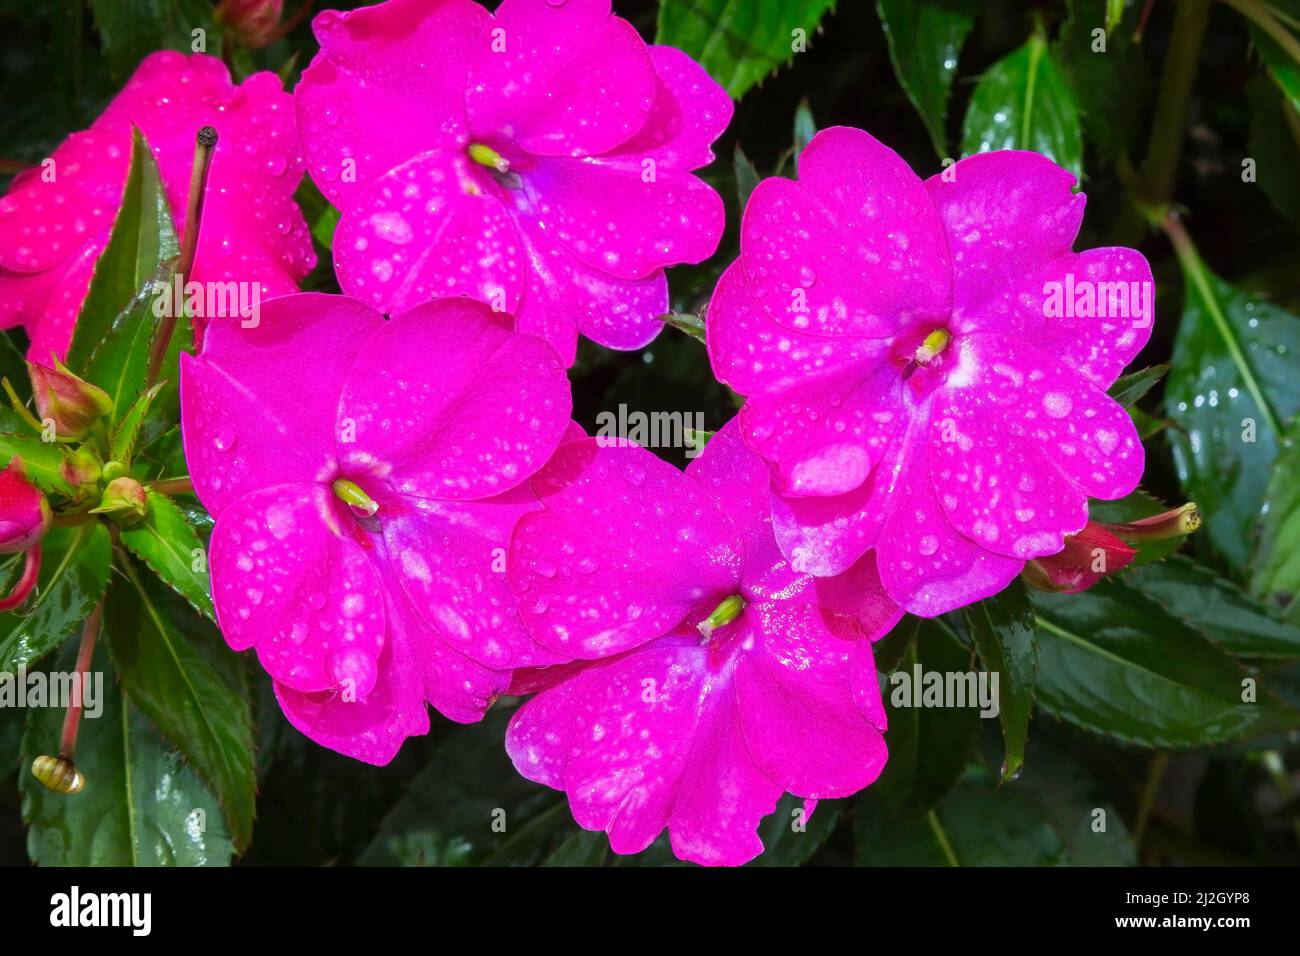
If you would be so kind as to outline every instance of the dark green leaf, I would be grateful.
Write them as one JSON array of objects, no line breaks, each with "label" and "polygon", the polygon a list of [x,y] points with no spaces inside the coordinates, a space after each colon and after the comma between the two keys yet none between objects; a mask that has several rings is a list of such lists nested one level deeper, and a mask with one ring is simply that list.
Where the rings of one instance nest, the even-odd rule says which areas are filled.
[{"label": "dark green leaf", "polygon": [[304,177],[295,194],[295,199],[301,208],[314,240],[325,251],[331,250],[334,231],[341,217],[340,211],[331,205],[315,184],[310,177]]},{"label": "dark green leaf", "polygon": [[693,57],[737,100],[752,86],[791,60],[802,44],[805,49],[823,15],[833,6],[834,0],[665,0],[659,7],[656,43],[677,47]]},{"label": "dark green leaf", "polygon": [[885,736],[890,758],[873,790],[891,806],[914,811],[929,809],[957,781],[967,761],[980,721],[978,706],[958,707],[919,707],[922,688],[917,676],[930,672],[955,673],[971,670],[972,656],[942,621],[922,619],[915,642],[904,655],[897,670],[882,684],[889,728]]},{"label": "dark green leaf", "polygon": [[973,0],[877,0],[876,8],[888,42],[890,57],[901,86],[925,123],[937,154],[941,159],[949,157],[946,125],[947,105],[962,46],[974,23],[976,6]]},{"label": "dark green leaf", "polygon": [[[1258,21],[1253,19],[1249,21],[1251,39],[1267,67],[1271,76],[1296,109],[1300,109],[1300,62],[1280,44],[1270,31],[1263,28]],[[1300,2],[1296,0],[1269,0],[1260,4],[1279,29],[1289,33],[1294,40],[1300,34],[1294,27],[1300,20]],[[1287,25],[1286,20],[1290,20],[1291,30]]]},{"label": "dark green leaf", "polygon": [[602,831],[577,830],[565,839],[555,851],[545,858],[541,865],[548,867],[590,867],[601,866],[610,854],[607,834]]},{"label": "dark green leaf", "polygon": [[739,208],[743,211],[746,207],[750,196],[759,183],[761,178],[758,172],[741,148],[738,143],[735,148],[733,163],[739,204]]},{"label": "dark green leaf", "polygon": [[1251,560],[1252,573],[1251,586],[1252,592],[1283,613],[1291,623],[1300,625],[1300,601],[1295,600],[1300,591],[1300,479],[1300,418],[1291,425],[1285,438],[1265,494],[1265,502],[1258,520],[1259,538]]},{"label": "dark green leaf", "polygon": [[1023,583],[1017,580],[999,594],[967,607],[965,614],[972,640],[987,670],[999,675],[999,720],[1002,727],[1005,755],[1001,773],[1003,782],[1014,778],[1021,772],[1037,676],[1037,642],[1034,615]]},{"label": "dark green leaf", "polygon": [[385,818],[377,836],[358,861],[362,864],[420,866],[471,865],[487,862],[499,865],[536,863],[548,839],[570,821],[567,805],[561,795],[524,779],[515,771],[500,742],[510,714],[494,710],[481,724],[455,732],[441,747],[433,760],[412,780],[409,793]]},{"label": "dark green leaf", "polygon": [[109,577],[112,545],[107,528],[100,522],[89,522],[72,527],[52,529],[41,541],[42,560],[36,595],[17,611],[0,614],[0,671],[14,671],[20,666],[31,664],[75,633],[106,591]]},{"label": "dark green leaf", "polygon": [[117,675],[136,705],[154,722],[209,784],[224,810],[237,848],[243,850],[251,837],[254,817],[255,783],[252,731],[246,684],[240,659],[229,650],[214,627],[197,618],[129,560],[120,560],[105,604],[104,625]]},{"label": "dark green leaf", "polygon": [[1278,453],[1283,427],[1300,409],[1300,375],[1296,375],[1296,359],[1300,352],[1300,318],[1236,289],[1211,273],[1193,250],[1186,250],[1182,256],[1186,286],[1186,304],[1177,335],[1165,395],[1166,412],[1181,428],[1168,433],[1182,485],[1205,513],[1205,529],[1201,532],[1236,570],[1244,569],[1248,553],[1249,534],[1263,502],[1267,482]]},{"label": "dark green leaf", "polygon": [[[94,21],[104,47],[110,73],[120,83],[132,72],[144,57],[158,49],[174,49],[185,53],[202,52],[220,58],[222,39],[213,17],[213,6],[204,0],[90,0]],[[201,30],[202,47],[195,47],[200,39],[193,34],[194,30]]]},{"label": "dark green leaf", "polygon": [[1234,583],[1217,576],[1213,571],[1183,556],[1176,555],[1163,562],[1150,564],[1126,572],[1119,580],[1124,586],[1134,588],[1162,605],[1172,615],[1196,628],[1233,654],[1249,657],[1300,657],[1300,628],[1280,620]]},{"label": "dark green leaf", "polygon": [[1113,582],[1104,582],[1079,595],[1061,595],[1038,592],[1033,595],[1040,632],[1038,703],[1048,712],[1075,725],[1142,746],[1168,748],[1199,746],[1262,734],[1300,724],[1300,714],[1266,694],[1262,677],[1257,702],[1243,702],[1246,673],[1234,658],[1140,592]]},{"label": "dark green leaf", "polygon": [[1003,149],[1033,150],[1044,154],[1082,179],[1082,137],[1077,105],[1044,39],[1036,34],[1024,45],[990,67],[981,78],[973,95],[965,118],[962,151],[965,155]]},{"label": "dark green leaf", "polygon": [[110,446],[109,459],[124,462],[129,461],[140,433],[145,417],[162,386],[160,384],[152,387],[140,396],[131,406],[118,424],[112,436]]},{"label": "dark green leaf", "polygon": [[807,862],[832,834],[840,820],[842,801],[829,800],[818,802],[810,817],[805,814],[805,801],[786,793],[778,802],[774,813],[765,818],[758,831],[764,846],[764,852],[748,865],[760,867],[797,867]]},{"label": "dark green leaf", "polygon": [[[156,288],[163,288],[174,273],[175,260],[161,262],[154,275],[115,319],[99,345],[93,349],[86,366],[86,378],[106,391],[113,398],[113,407],[109,414],[110,421],[116,422],[135,404],[146,384],[150,355],[160,325],[152,310],[157,296]],[[177,331],[185,324],[183,320],[178,323]]]},{"label": "dark green leaf", "polygon": [[1117,402],[1126,408],[1130,408],[1139,400],[1168,373],[1170,367],[1167,363],[1148,367],[1121,377],[1108,389],[1108,394]]},{"label": "dark green leaf", "polygon": [[93,351],[100,347],[119,314],[132,303],[152,280],[160,263],[177,255],[179,251],[170,212],[154,158],[137,130],[133,139],[131,164],[122,198],[107,247],[97,261],[91,283],[77,320],[66,363],[75,371],[85,374]]},{"label": "dark green leaf", "polygon": [[793,154],[796,158],[814,137],[818,131],[809,101],[805,98],[800,103],[795,112],[793,131]]},{"label": "dark green leaf", "polygon": [[1295,226],[1300,227],[1300,182],[1293,173],[1300,160],[1300,113],[1293,102],[1284,98],[1272,84],[1260,77],[1255,77],[1247,87],[1251,109],[1249,158],[1254,161],[1255,179],[1264,190],[1278,210],[1288,217]]},{"label": "dark green leaf", "polygon": [[1132,148],[1143,133],[1152,91],[1151,73],[1147,60],[1132,39],[1140,4],[1130,5],[1126,22],[1103,39],[1094,32],[1101,28],[1100,14],[1092,0],[1070,0],[1068,17],[1061,28],[1053,48],[1057,61],[1078,105],[1087,138],[1107,157],[1116,156]]},{"label": "dark green leaf", "polygon": [[120,530],[121,542],[148,565],[149,569],[205,616],[215,622],[215,611],[211,599],[206,550],[197,533],[175,503],[165,495],[149,491],[146,518],[137,525]]},{"label": "dark green leaf", "polygon": [[[217,800],[194,772],[119,687],[109,670],[107,656],[102,647],[95,655],[91,672],[102,678],[102,713],[92,717],[89,707],[80,727],[76,755],[76,766],[85,779],[84,790],[71,796],[48,792],[30,773],[31,759],[39,754],[53,754],[57,749],[63,712],[57,708],[31,709],[23,742],[23,765],[19,778],[23,794],[23,817],[28,825],[28,853],[33,861],[44,866],[174,866],[228,865],[233,850]],[[72,671],[77,647],[70,645],[60,659],[60,670]]]}]

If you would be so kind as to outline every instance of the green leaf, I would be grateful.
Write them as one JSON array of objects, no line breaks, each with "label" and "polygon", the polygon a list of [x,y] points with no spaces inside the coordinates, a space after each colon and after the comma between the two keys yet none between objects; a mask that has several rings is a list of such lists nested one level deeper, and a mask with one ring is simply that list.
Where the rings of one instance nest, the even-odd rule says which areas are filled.
[{"label": "green leaf", "polygon": [[988,774],[979,769],[969,773],[938,807],[921,816],[899,816],[870,789],[859,800],[855,816],[855,864],[862,866],[1055,866],[1068,864],[1066,848],[1059,835],[1018,788],[996,788]]},{"label": "green leaf", "polygon": [[[215,623],[216,618],[211,596],[205,548],[197,533],[175,503],[165,495],[149,491],[146,517],[138,525],[121,529],[120,536],[123,544],[148,565],[150,570],[190,603],[195,609]],[[193,569],[198,558],[200,570]]]},{"label": "green leaf", "polygon": [[812,139],[817,134],[818,130],[808,99],[804,98],[796,109],[793,126],[793,156],[797,158]]},{"label": "green leaf", "polygon": [[1175,555],[1166,561],[1147,565],[1127,571],[1119,580],[1124,586],[1135,589],[1163,606],[1171,615],[1193,626],[1231,653],[1248,657],[1291,658],[1300,657],[1300,627],[1282,621],[1234,583],[1220,577],[1208,568],[1182,556]]},{"label": "green leaf", "polygon": [[179,252],[170,212],[154,158],[137,129],[133,137],[131,162],[122,198],[107,246],[97,261],[87,295],[78,317],[67,359],[68,366],[82,375],[87,371],[92,353],[100,347],[120,313],[136,300],[147,283],[151,283],[160,262],[177,256]]},{"label": "green leaf", "polygon": [[1245,672],[1230,655],[1138,591],[1113,581],[1102,583],[1079,595],[1033,594],[1040,632],[1038,702],[1046,711],[1077,726],[1142,746],[1161,748],[1192,747],[1233,740],[1300,725],[1300,714],[1263,692],[1264,677],[1258,678],[1261,690],[1255,703],[1243,703]]},{"label": "green leaf", "polygon": [[1300,601],[1294,600],[1300,592],[1300,480],[1300,418],[1291,424],[1267,487],[1264,504],[1258,519],[1259,536],[1251,561],[1251,591],[1285,615],[1292,624],[1300,625]]},{"label": "green leaf", "polygon": [[763,820],[758,829],[765,851],[747,865],[757,867],[796,867],[805,864],[829,838],[840,821],[842,801],[832,800],[819,801],[810,817],[805,815],[805,800],[786,793],[778,802],[775,811]]},{"label": "green leaf", "polygon": [[[168,260],[159,264],[153,276],[114,320],[101,342],[91,354],[87,362],[85,378],[102,388],[112,397],[113,405],[108,417],[110,421],[117,422],[138,399],[147,382],[150,356],[159,327],[153,309],[157,294],[155,288],[169,282],[175,270],[175,260]],[[180,321],[177,326],[177,333],[186,322]]]},{"label": "green leaf", "polygon": [[[1257,21],[1252,19],[1248,22],[1251,39],[1261,58],[1267,66],[1270,76],[1296,109],[1300,109],[1300,63]],[[1277,28],[1290,33],[1293,39],[1300,35],[1295,27],[1300,20],[1300,0],[1266,0],[1265,10],[1270,12]],[[1291,28],[1286,24],[1289,19]]]},{"label": "green leaf", "polygon": [[330,204],[329,200],[322,194],[310,177],[304,177],[295,194],[295,200],[302,210],[314,241],[325,251],[331,250],[333,235],[341,216],[341,212]]},{"label": "green leaf", "polygon": [[793,58],[800,40],[809,41],[823,15],[833,6],[834,0],[665,0],[660,4],[655,43],[680,48],[702,65],[733,98],[738,99],[750,88]]},{"label": "green leaf", "polygon": [[131,698],[208,783],[223,807],[236,847],[242,851],[252,836],[256,784],[251,718],[243,667],[238,657],[226,647],[216,628],[191,614],[128,560],[120,560],[105,605],[104,626],[117,676]]},{"label": "green leaf", "polygon": [[1101,28],[1099,12],[1093,0],[1070,0],[1068,17],[1061,27],[1053,47],[1056,60],[1077,103],[1087,138],[1106,157],[1116,157],[1130,150],[1145,131],[1152,88],[1151,73],[1147,58],[1132,39],[1140,4],[1129,7],[1127,21],[1119,30],[1110,29],[1104,39],[1096,36],[1095,31]]},{"label": "green leaf", "polygon": [[735,148],[733,161],[739,205],[739,209],[743,211],[746,207],[750,196],[761,180],[759,173],[738,144]]},{"label": "green leaf", "polygon": [[[222,54],[222,35],[215,23],[212,5],[204,0],[90,0],[94,21],[103,45],[110,74],[120,84],[147,55],[159,49],[173,49],[184,53],[201,52],[220,58]],[[194,30],[202,30],[203,48],[195,49]]]},{"label": "green leaf", "polygon": [[1108,390],[1108,394],[1117,402],[1126,408],[1130,408],[1164,377],[1170,369],[1169,364],[1158,364],[1123,376],[1116,380]]},{"label": "green leaf", "polygon": [[20,457],[23,462],[28,480],[45,492],[72,496],[73,490],[62,477],[61,469],[65,456],[64,447],[58,443],[42,441],[38,438],[20,435],[0,435],[0,459],[6,468],[14,457]]},{"label": "green leaf", "polygon": [[1247,561],[1249,534],[1263,502],[1266,484],[1279,450],[1283,425],[1300,411],[1300,379],[1295,370],[1300,348],[1300,318],[1236,289],[1210,272],[1192,247],[1178,247],[1186,281],[1186,303],[1175,341],[1165,396],[1166,412],[1181,428],[1167,431],[1182,486],[1201,508],[1207,521],[1202,533],[1235,570],[1243,570]]},{"label": "green leaf", "polygon": [[[28,853],[33,861],[43,866],[227,866],[234,851],[216,800],[201,780],[127,696],[108,671],[107,655],[101,646],[93,660],[91,672],[101,678],[102,713],[92,717],[89,708],[80,725],[75,762],[86,783],[78,794],[62,795],[49,792],[30,775],[31,759],[39,754],[52,754],[57,748],[64,713],[57,708],[31,709],[23,742],[23,765],[19,778],[23,796],[23,819],[28,825]],[[75,666],[76,645],[70,645],[60,659],[60,670],[71,672]]]},{"label": "green leaf", "polygon": [[942,159],[950,157],[946,129],[947,104],[963,44],[974,24],[976,5],[972,0],[877,0],[876,7],[888,44],[891,61],[900,84],[927,127],[937,155]]},{"label": "green leaf", "polygon": [[1076,102],[1042,36],[1034,35],[1027,43],[990,67],[981,78],[974,92],[965,117],[962,151],[965,155],[1003,149],[1025,149],[1043,153],[1082,180],[1082,135]]},{"label": "green leaf", "polygon": [[361,865],[420,866],[473,865],[486,862],[505,865],[534,863],[542,856],[545,840],[569,821],[567,803],[553,791],[526,780],[516,772],[500,743],[510,714],[496,708],[481,724],[455,732],[440,748],[433,760],[412,779],[407,796],[385,817],[377,835],[358,861]]},{"label": "green leaf", "polygon": [[610,854],[608,836],[602,831],[578,830],[565,839],[558,848],[545,858],[541,865],[548,867],[592,867],[601,866]]},{"label": "green leaf", "polygon": [[122,418],[112,436],[110,447],[109,460],[129,462],[144,421],[152,403],[162,387],[161,383],[152,387],[139,397]]},{"label": "green leaf", "polygon": [[1004,783],[1018,776],[1023,764],[1037,676],[1037,645],[1034,615],[1023,583],[1017,580],[1001,593],[970,606],[964,612],[974,645],[987,670],[998,675],[999,720],[1002,727],[1005,756],[1001,772]]},{"label": "green leaf", "polygon": [[931,707],[911,706],[913,699],[921,696],[916,674],[931,672],[963,672],[972,668],[971,654],[942,621],[921,619],[916,641],[903,656],[898,669],[881,685],[889,725],[885,736],[890,758],[873,790],[892,807],[914,810],[927,810],[953,785],[962,773],[979,727],[978,707]]},{"label": "green leaf", "polygon": [[18,667],[31,664],[75,633],[106,591],[110,572],[112,545],[108,529],[101,522],[88,522],[71,528],[54,527],[41,541],[42,561],[35,596],[17,611],[0,614],[0,671],[15,671]]},{"label": "green leaf", "polygon": [[1254,77],[1247,87],[1251,110],[1250,123],[1249,156],[1255,163],[1255,177],[1276,208],[1284,214],[1296,227],[1300,227],[1300,184],[1293,172],[1300,161],[1300,114],[1293,102],[1284,98],[1272,84],[1260,77]]}]

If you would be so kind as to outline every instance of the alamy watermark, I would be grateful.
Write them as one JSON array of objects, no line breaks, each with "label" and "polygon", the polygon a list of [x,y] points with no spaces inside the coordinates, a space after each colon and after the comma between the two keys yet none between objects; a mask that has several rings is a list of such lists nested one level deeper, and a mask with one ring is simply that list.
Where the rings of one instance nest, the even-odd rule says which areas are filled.
[{"label": "alamy watermark", "polygon": [[95,719],[103,713],[103,672],[53,672],[29,671],[21,665],[16,672],[0,672],[0,708],[80,708],[86,718]]},{"label": "alamy watermark", "polygon": [[995,671],[925,671],[918,661],[911,670],[897,670],[889,676],[891,706],[897,709],[912,708],[961,709],[979,707],[981,718],[996,718],[1000,712],[999,701],[999,674]]},{"label": "alamy watermark", "polygon": [[703,412],[653,412],[629,411],[625,404],[619,404],[617,412],[607,410],[596,414],[596,438],[603,443],[611,443],[615,439],[624,439],[646,448],[685,448],[685,457],[692,459],[702,451],[703,443],[699,436],[706,435]]},{"label": "alamy watermark", "polygon": [[1046,318],[1074,317],[1081,318],[1115,318],[1135,320],[1134,327],[1146,328],[1152,320],[1154,291],[1153,283],[1146,281],[1076,279],[1073,273],[1067,273],[1063,281],[1047,281],[1043,287],[1043,313]]},{"label": "alamy watermark", "polygon": [[256,328],[260,324],[261,282],[217,281],[202,282],[190,281],[182,283],[182,277],[178,274],[169,282],[155,282],[152,288],[155,298],[152,308],[155,317],[180,317],[185,314],[201,319],[238,318],[243,328]]}]

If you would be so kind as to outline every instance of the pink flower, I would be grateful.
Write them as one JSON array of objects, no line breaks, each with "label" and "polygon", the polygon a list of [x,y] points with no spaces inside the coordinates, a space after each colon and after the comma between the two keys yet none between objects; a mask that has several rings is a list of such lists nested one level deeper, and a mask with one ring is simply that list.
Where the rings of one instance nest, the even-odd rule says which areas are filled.
[{"label": "pink flower", "polygon": [[883,769],[885,718],[870,644],[902,616],[880,588],[871,556],[837,579],[819,579],[793,572],[772,538],[766,469],[729,425],[717,434],[684,474],[636,446],[605,447],[596,439],[567,442],[534,481],[544,509],[523,517],[511,542],[510,582],[532,639],[558,656],[594,659],[518,675],[511,693],[542,690],[513,717],[507,735],[507,751],[523,776],[566,792],[576,821],[587,829],[606,830],[615,853],[639,853],[667,826],[676,856],[704,864],[740,864],[763,850],[755,829],[785,790],[812,799],[846,796],[870,784]]},{"label": "pink flower", "polygon": [[717,377],[749,397],[739,416],[745,441],[770,464],[776,537],[795,569],[818,575],[836,575],[874,549],[882,583],[891,597],[913,613],[932,616],[999,592],[1031,558],[1058,552],[1087,521],[1087,498],[1120,498],[1138,485],[1144,454],[1129,415],[1104,392],[1150,336],[1153,283],[1149,266],[1138,252],[1120,247],[1071,252],[1085,206],[1070,174],[1039,154],[1010,151],[974,155],[923,183],[893,151],[858,129],[832,128],[817,135],[800,157],[798,182],[774,177],[758,185],[741,223],[741,255],[720,280],[708,313],[708,346]]},{"label": "pink flower", "polygon": [[45,495],[28,481],[25,468],[20,458],[14,457],[0,473],[0,554],[16,554],[26,551],[42,539],[52,524],[52,513]]},{"label": "pink flower", "polygon": [[160,51],[147,57],[90,129],[73,134],[58,147],[48,163],[19,175],[0,202],[0,328],[24,323],[31,337],[30,355],[41,362],[66,351],[96,263],[106,244],[121,200],[130,163],[133,124],[140,129],[155,155],[177,230],[183,232],[197,130],[212,124],[220,135],[212,163],[195,266],[190,281],[260,283],[262,297],[292,293],[316,261],[305,224],[293,197],[302,172],[290,98],[274,74],[258,72],[236,87],[219,58]]},{"label": "pink flower", "polygon": [[713,161],[710,145],[731,119],[731,100],[698,64],[675,48],[647,47],[629,23],[610,14],[610,0],[504,0],[494,16],[470,0],[393,0],[347,13],[324,11],[313,22],[321,49],[294,92],[309,174],[343,214],[334,237],[335,264],[342,289],[390,313],[439,295],[470,294],[516,314],[519,329],[542,335],[571,364],[578,332],[610,348],[636,349],[652,341],[668,304],[664,267],[708,258],[720,240],[724,215],[720,197],[690,172]]},{"label": "pink flower", "polygon": [[319,743],[373,764],[387,763],[406,737],[428,731],[426,700],[452,720],[473,722],[507,685],[512,668],[552,664],[562,659],[527,638],[504,579],[506,546],[516,518],[537,507],[528,479],[551,456],[567,427],[571,399],[563,365],[546,342],[509,329],[509,319],[472,300],[457,297],[419,306],[386,321],[368,305],[346,297],[300,294],[266,302],[258,328],[214,322],[200,357],[183,356],[181,371],[182,424],[188,465],[200,500],[216,518],[210,553],[213,596],[224,637],[234,650],[255,648],[290,722]]}]

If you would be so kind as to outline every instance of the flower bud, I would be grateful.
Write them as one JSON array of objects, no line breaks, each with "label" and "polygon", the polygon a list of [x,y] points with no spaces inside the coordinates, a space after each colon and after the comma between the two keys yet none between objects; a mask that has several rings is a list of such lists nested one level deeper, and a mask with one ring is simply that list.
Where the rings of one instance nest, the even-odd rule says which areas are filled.
[{"label": "flower bud", "polygon": [[1097,522],[1090,521],[1078,534],[1066,536],[1064,550],[1054,555],[1037,558],[1027,564],[1024,573],[1025,581],[1036,589],[1074,594],[1090,588],[1103,578],[1116,573],[1131,563],[1138,552]]},{"label": "flower bud", "polygon": [[243,46],[253,49],[269,45],[277,39],[276,34],[283,12],[283,0],[222,0],[215,10],[215,16],[218,23],[230,28]]},{"label": "flower bud", "polygon": [[101,464],[98,456],[93,449],[83,446],[67,454],[60,468],[61,476],[67,484],[78,491],[88,489],[97,485],[101,477]]},{"label": "flower bud", "polygon": [[16,456],[0,474],[0,554],[13,554],[26,551],[46,534],[52,522],[52,513],[45,495],[28,481],[22,461]]},{"label": "flower bud", "polygon": [[27,362],[38,414],[42,420],[52,420],[59,438],[77,440],[84,436],[95,422],[112,411],[112,401],[106,392],[74,374],[55,358],[53,368],[31,362]]},{"label": "flower bud", "polygon": [[90,510],[94,513],[104,514],[124,526],[129,526],[139,523],[147,514],[147,494],[143,486],[133,478],[123,476],[115,479],[106,486],[99,506]]}]

